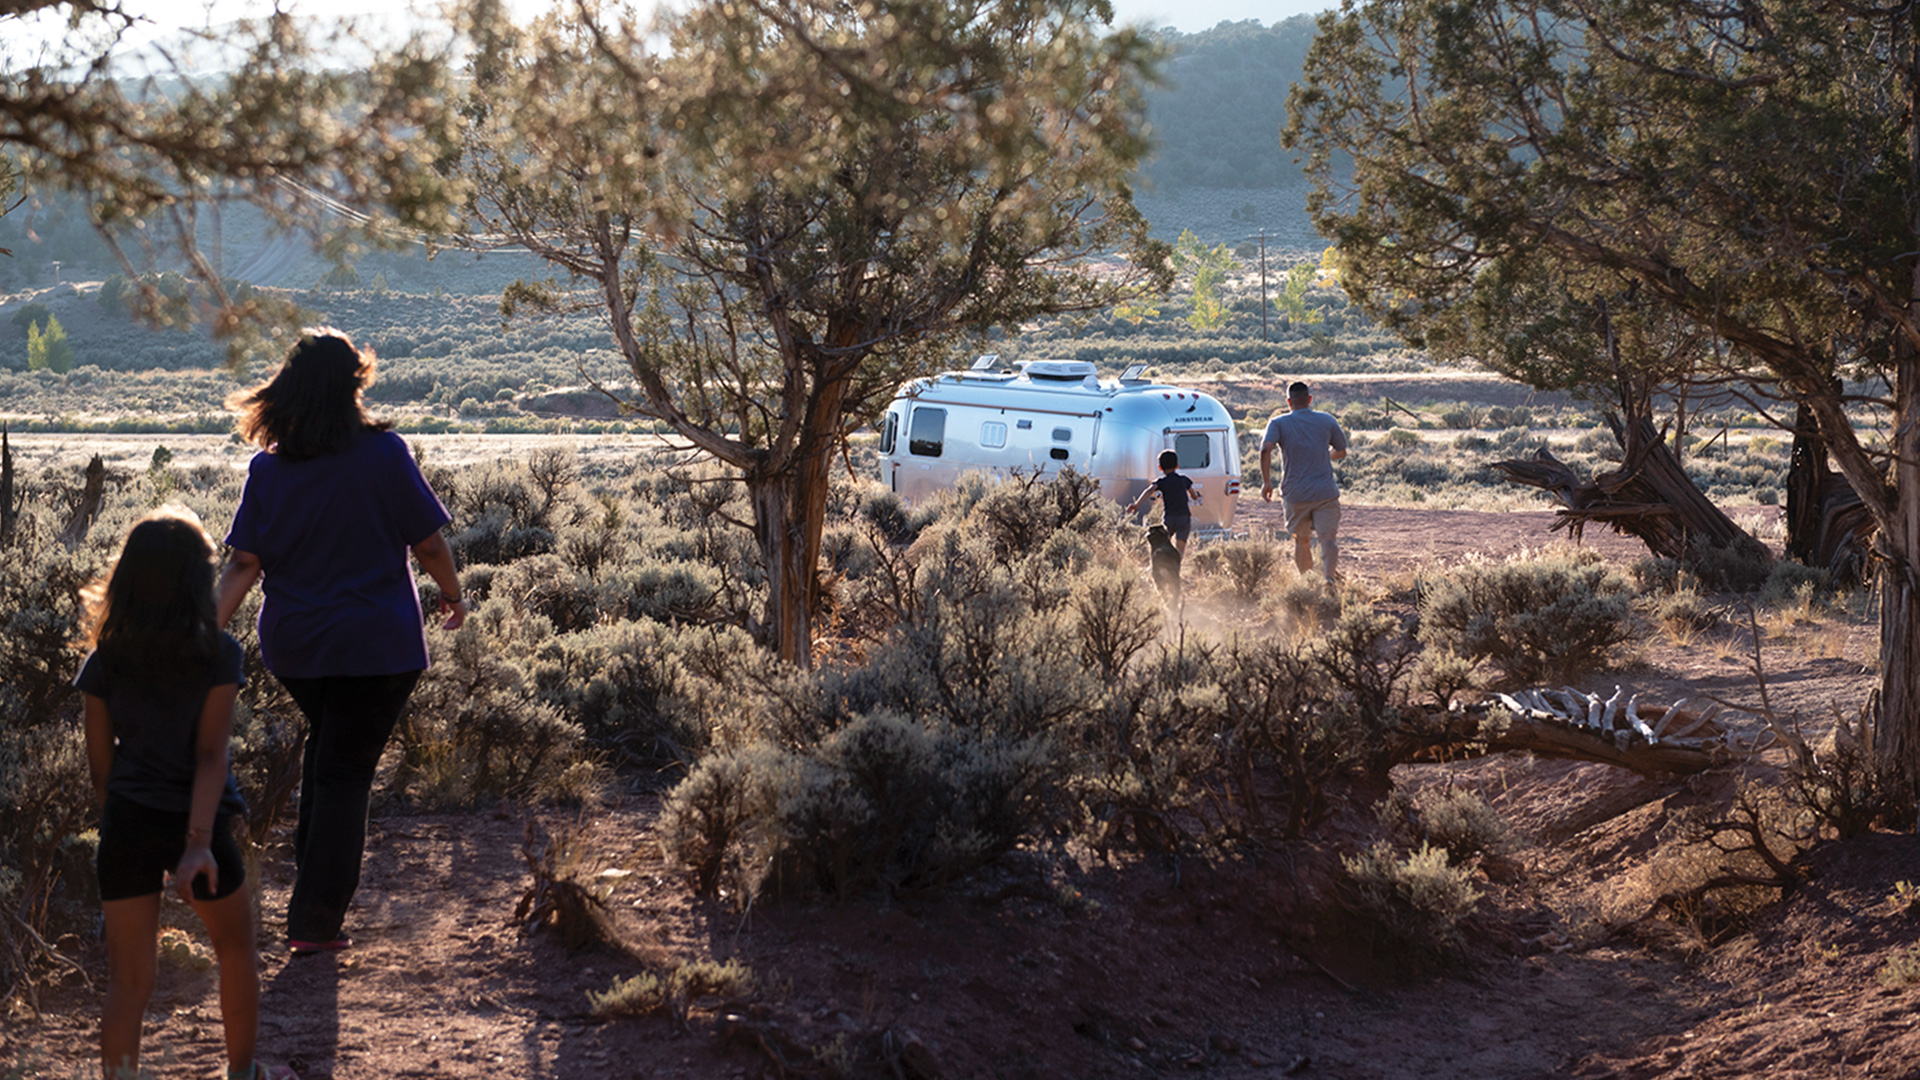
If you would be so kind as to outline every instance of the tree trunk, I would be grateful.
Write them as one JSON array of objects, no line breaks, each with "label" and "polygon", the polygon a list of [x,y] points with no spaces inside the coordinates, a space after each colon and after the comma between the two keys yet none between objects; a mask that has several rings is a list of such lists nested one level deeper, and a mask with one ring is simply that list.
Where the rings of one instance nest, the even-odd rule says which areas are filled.
[{"label": "tree trunk", "polygon": [[[1640,538],[1654,555],[1699,566],[1706,554],[1728,552],[1760,567],[1772,563],[1772,554],[1715,506],[1687,474],[1675,449],[1684,436],[1677,433],[1671,447],[1652,423],[1652,376],[1635,372],[1623,359],[1621,345],[1604,299],[1599,304],[1619,415],[1609,412],[1605,417],[1622,451],[1622,466],[1583,483],[1543,447],[1532,461],[1505,461],[1492,464],[1509,481],[1541,487],[1552,492],[1564,504],[1554,528],[1566,528],[1576,540],[1590,521],[1602,521],[1617,532]],[[1684,429],[1686,408],[1683,385],[1676,421]]]},{"label": "tree trunk", "polygon": [[808,404],[809,417],[800,434],[798,447],[781,462],[770,462],[765,471],[748,470],[744,478],[754,516],[754,531],[768,579],[767,628],[779,658],[806,669],[812,666],[812,624],[820,598],[818,572],[833,452],[838,444],[839,414],[844,385],[821,387]]},{"label": "tree trunk", "polygon": [[780,658],[804,667],[810,665],[811,612],[814,577],[807,554],[804,499],[796,499],[789,476],[756,477],[749,474],[745,481],[754,517],[754,529],[767,580],[766,634]]},{"label": "tree trunk", "polygon": [[1910,548],[1904,555],[1904,565],[1883,564],[1880,575],[1881,637],[1880,656],[1882,679],[1876,702],[1869,710],[1874,722],[1873,746],[1879,755],[1899,768],[1910,787],[1920,787],[1920,700],[1920,634],[1916,634],[1916,622],[1920,622],[1920,595],[1916,595],[1911,570],[1915,554]]},{"label": "tree trunk", "polygon": [[[1916,590],[1916,568],[1920,568],[1920,413],[1920,355],[1912,332],[1893,333],[1892,386],[1895,402],[1888,435],[1893,462],[1889,512],[1879,517],[1881,637],[1880,660],[1882,679],[1877,708],[1872,710],[1875,750],[1904,776],[1909,792],[1920,791],[1920,634],[1916,634],[1916,620],[1920,620],[1920,597]],[[1908,20],[1903,91],[1908,98],[1905,118],[1910,189],[1920,182],[1920,121],[1913,110],[1920,105],[1920,10],[1909,9],[1903,16]],[[1900,262],[1909,277],[1905,315],[1909,332],[1920,318],[1920,277],[1909,260]],[[1908,225],[1910,236],[1920,239],[1920,207],[1916,207]]]},{"label": "tree trunk", "polygon": [[1829,467],[1827,446],[1812,412],[1803,402],[1796,411],[1794,440],[1786,489],[1786,553],[1806,565],[1827,570],[1837,581],[1856,583],[1866,580],[1867,564],[1874,528],[1873,519],[1859,495],[1843,476]]},{"label": "tree trunk", "polygon": [[[1895,407],[1890,436],[1893,454],[1892,510],[1882,525],[1877,545],[1881,623],[1880,660],[1882,679],[1877,710],[1873,710],[1875,750],[1900,770],[1911,790],[1920,789],[1920,632],[1920,589],[1916,588],[1916,567],[1920,567],[1920,357],[1910,339],[1902,336],[1895,339]],[[1914,288],[1920,291],[1920,275],[1916,275]]]}]

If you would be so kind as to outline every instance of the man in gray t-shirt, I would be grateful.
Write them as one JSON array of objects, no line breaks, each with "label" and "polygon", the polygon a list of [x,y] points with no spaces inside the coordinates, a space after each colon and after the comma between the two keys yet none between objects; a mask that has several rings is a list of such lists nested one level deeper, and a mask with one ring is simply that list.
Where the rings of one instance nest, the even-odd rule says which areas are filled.
[{"label": "man in gray t-shirt", "polygon": [[1304,574],[1312,569],[1310,534],[1320,534],[1324,574],[1329,581],[1337,579],[1339,506],[1339,488],[1331,463],[1347,457],[1348,440],[1333,415],[1311,409],[1312,396],[1305,382],[1294,382],[1288,389],[1289,411],[1272,417],[1261,444],[1262,499],[1270,502],[1275,486],[1272,479],[1272,459],[1275,446],[1281,450],[1283,473],[1281,492],[1287,529],[1294,539],[1296,567]]}]

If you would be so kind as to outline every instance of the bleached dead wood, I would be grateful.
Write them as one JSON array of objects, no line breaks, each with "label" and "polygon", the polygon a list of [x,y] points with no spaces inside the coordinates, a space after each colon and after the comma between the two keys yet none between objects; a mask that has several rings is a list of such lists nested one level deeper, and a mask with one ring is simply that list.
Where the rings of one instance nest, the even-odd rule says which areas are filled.
[{"label": "bleached dead wood", "polygon": [[1702,709],[1693,709],[1693,699],[1684,698],[1669,706],[1640,703],[1640,695],[1617,686],[1608,698],[1566,687],[1529,689],[1498,694],[1490,701],[1459,708],[1445,717],[1442,734],[1428,738],[1428,744],[1403,756],[1404,761],[1474,752],[1491,753],[1516,750],[1554,757],[1610,764],[1643,774],[1694,773],[1748,759],[1774,743],[1776,735],[1760,716],[1752,717],[1754,734],[1743,734],[1720,722],[1724,707],[1715,702]]}]

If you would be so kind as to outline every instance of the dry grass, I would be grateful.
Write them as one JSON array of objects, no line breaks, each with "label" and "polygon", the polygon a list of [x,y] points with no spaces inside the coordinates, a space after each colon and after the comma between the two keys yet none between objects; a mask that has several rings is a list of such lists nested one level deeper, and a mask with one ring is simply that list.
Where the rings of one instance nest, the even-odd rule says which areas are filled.
[{"label": "dry grass", "polygon": [[[45,468],[82,466],[96,453],[111,467],[145,470],[156,448],[164,446],[173,454],[172,465],[185,470],[208,464],[244,469],[254,450],[227,435],[127,434],[59,434],[11,433],[8,440],[18,468],[28,475]],[[573,450],[583,466],[628,462],[668,447],[668,440],[658,436],[626,434],[612,435],[550,434],[527,435],[407,434],[408,444],[422,447],[434,463],[454,467],[491,462],[503,458],[525,460],[536,450],[561,448]]]}]

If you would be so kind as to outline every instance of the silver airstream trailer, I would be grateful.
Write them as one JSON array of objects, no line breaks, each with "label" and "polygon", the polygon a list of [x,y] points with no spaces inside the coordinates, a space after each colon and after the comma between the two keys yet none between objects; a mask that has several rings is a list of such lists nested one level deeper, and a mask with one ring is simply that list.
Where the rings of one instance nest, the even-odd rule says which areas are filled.
[{"label": "silver airstream trailer", "polygon": [[979,472],[1000,479],[1017,472],[1047,474],[1069,466],[1099,481],[1101,493],[1125,506],[1161,474],[1156,460],[1163,449],[1177,451],[1181,472],[1193,479],[1204,501],[1191,509],[1196,532],[1230,531],[1241,485],[1241,460],[1235,428],[1225,406],[1208,394],[1142,379],[1145,364],[1132,365],[1116,380],[1101,381],[1093,363],[1080,361],[1036,361],[1020,366],[1002,366],[996,354],[987,354],[969,368],[914,381],[901,388],[885,413],[881,429],[882,480],[910,504],[949,487],[964,473]]}]

